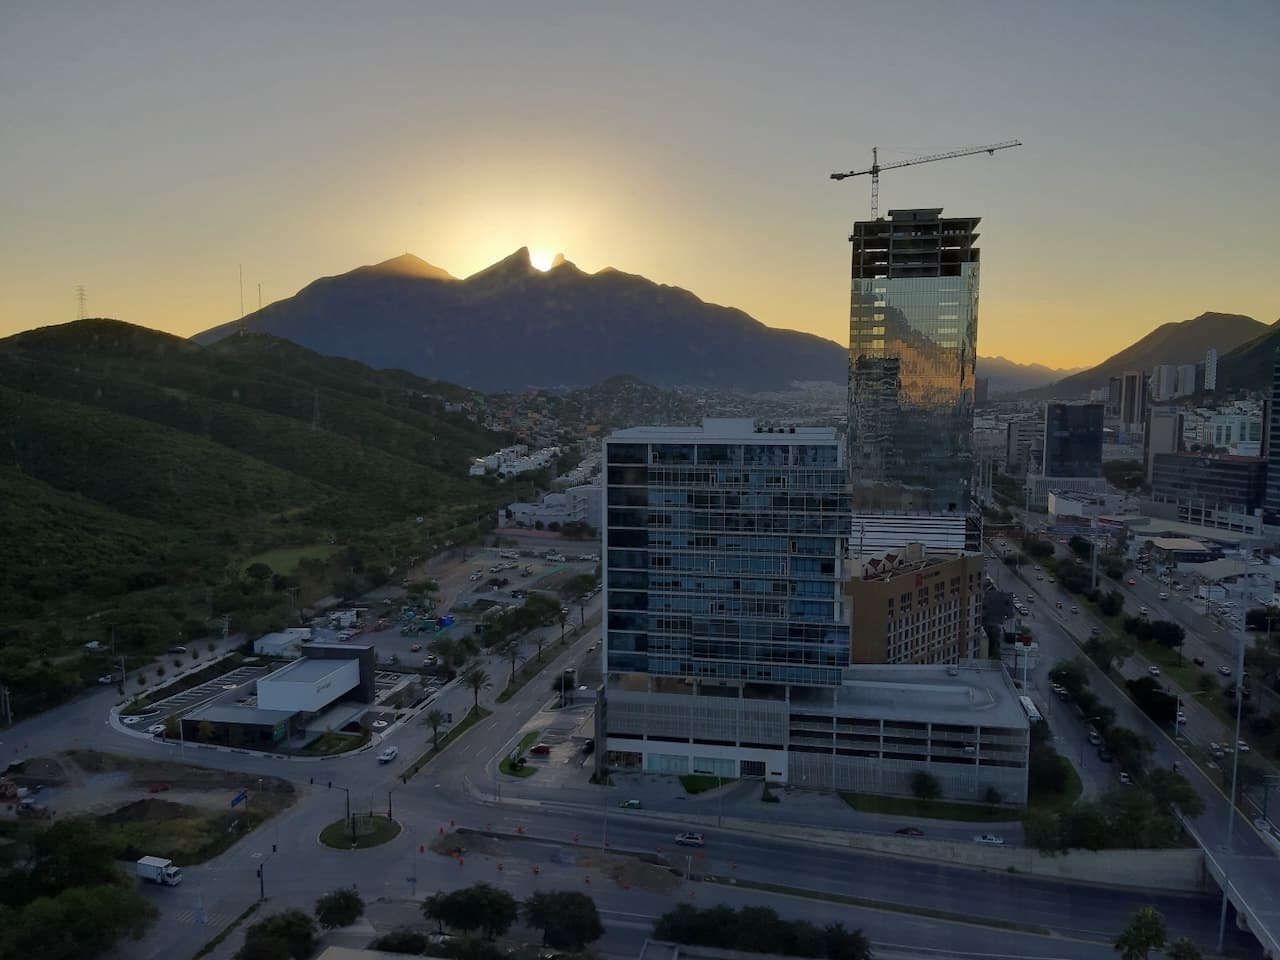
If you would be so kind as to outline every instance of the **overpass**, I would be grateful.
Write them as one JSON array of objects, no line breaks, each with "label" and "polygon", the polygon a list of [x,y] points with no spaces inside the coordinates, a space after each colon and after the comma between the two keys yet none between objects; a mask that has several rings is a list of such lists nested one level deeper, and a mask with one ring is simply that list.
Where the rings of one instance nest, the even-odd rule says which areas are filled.
[{"label": "overpass", "polygon": [[[1280,861],[1267,842],[1247,823],[1235,833],[1232,853],[1227,848],[1207,841],[1205,836],[1192,825],[1186,817],[1182,817],[1183,826],[1203,851],[1207,870],[1219,887],[1226,890],[1228,900],[1236,910],[1238,927],[1253,934],[1262,946],[1265,956],[1273,960],[1280,960]],[[1271,843],[1279,842],[1269,837]]]}]

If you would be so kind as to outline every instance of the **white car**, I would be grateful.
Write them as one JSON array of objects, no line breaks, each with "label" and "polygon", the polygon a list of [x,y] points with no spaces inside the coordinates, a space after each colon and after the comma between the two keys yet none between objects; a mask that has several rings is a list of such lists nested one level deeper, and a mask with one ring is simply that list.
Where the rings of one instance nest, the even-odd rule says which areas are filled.
[{"label": "white car", "polygon": [[156,723],[149,726],[147,732],[152,735],[157,735],[165,733],[165,723]]},{"label": "white car", "polygon": [[105,675],[98,678],[98,682],[104,685],[108,685],[112,684],[116,682],[114,675]]},{"label": "white car", "polygon": [[387,748],[378,755],[378,762],[383,764],[392,762],[398,757],[398,747],[391,746]]},{"label": "white car", "polygon": [[1237,740],[1237,751],[1240,753],[1245,753],[1249,752],[1249,746],[1246,742],[1242,740]]},{"label": "white car", "polygon": [[1232,672],[1231,667],[1227,665],[1220,665],[1218,668],[1218,673],[1223,676],[1230,676]]},{"label": "white car", "polygon": [[1119,775],[1119,782],[1123,785],[1132,785],[1132,780],[1130,776],[1127,772],[1121,771]]},{"label": "white car", "polygon": [[1167,592],[1162,592],[1158,595],[1161,600],[1166,600],[1170,598]]},{"label": "white car", "polygon": [[139,716],[125,716],[120,718],[123,724],[132,725],[139,723],[143,718]]},{"label": "white car", "polygon": [[1155,677],[1159,677],[1161,674],[1160,668],[1156,665],[1152,665],[1148,667],[1148,672],[1151,676]]},{"label": "white car", "polygon": [[978,835],[973,838],[975,843],[987,845],[1002,846],[1005,842],[1003,838],[997,835],[985,834],[983,835]]},{"label": "white car", "polygon": [[675,842],[679,845],[698,847],[704,846],[704,839],[702,834],[689,832],[690,833],[680,833],[675,836]]},{"label": "white car", "polygon": [[1186,724],[1186,716],[1184,711],[1178,710],[1176,717],[1176,725],[1182,725]]}]

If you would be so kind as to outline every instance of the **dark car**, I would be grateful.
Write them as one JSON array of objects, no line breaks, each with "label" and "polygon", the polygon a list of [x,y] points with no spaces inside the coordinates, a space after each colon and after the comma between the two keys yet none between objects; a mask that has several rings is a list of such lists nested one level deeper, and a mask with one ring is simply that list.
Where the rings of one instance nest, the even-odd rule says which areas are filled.
[{"label": "dark car", "polygon": [[550,745],[543,743],[539,743],[530,749],[529,754],[543,756],[548,755],[551,751]]},{"label": "dark car", "polygon": [[912,837],[924,837],[924,831],[916,827],[904,827],[895,831],[895,834]]}]

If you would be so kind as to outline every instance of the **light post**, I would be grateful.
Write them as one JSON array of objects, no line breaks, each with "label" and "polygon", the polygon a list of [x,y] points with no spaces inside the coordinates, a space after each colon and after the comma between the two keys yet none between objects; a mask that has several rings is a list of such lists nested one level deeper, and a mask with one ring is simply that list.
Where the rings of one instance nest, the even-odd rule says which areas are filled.
[{"label": "light post", "polygon": [[717,781],[718,801],[717,827],[721,827],[723,818],[723,793],[719,792],[722,785],[722,776],[718,773],[707,770],[694,769],[693,773],[711,776],[715,776]]},{"label": "light post", "polygon": [[1238,783],[1240,730],[1243,704],[1244,650],[1243,626],[1238,639],[1238,648],[1236,682],[1236,701],[1235,742],[1232,746],[1232,770],[1231,785],[1227,810],[1228,817],[1226,855],[1224,859],[1224,873],[1217,947],[1217,952],[1221,953],[1223,949],[1230,880],[1230,860],[1233,850],[1236,796]]}]

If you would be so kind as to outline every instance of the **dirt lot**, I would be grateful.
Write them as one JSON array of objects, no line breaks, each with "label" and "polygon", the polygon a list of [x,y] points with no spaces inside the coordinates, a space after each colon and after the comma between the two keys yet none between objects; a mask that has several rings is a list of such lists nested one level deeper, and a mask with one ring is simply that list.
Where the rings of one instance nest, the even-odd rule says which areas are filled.
[{"label": "dirt lot", "polygon": [[534,863],[563,862],[606,876],[624,889],[638,888],[645,891],[669,893],[681,883],[678,871],[664,861],[607,853],[599,850],[567,846],[557,848],[543,842],[493,836],[477,832],[450,832],[436,837],[430,846],[433,852],[446,856],[479,856],[499,858],[509,861],[524,860]]},{"label": "dirt lot", "polygon": [[[297,799],[292,783],[275,778],[247,778],[242,774],[175,763],[126,758],[85,750],[28,760],[13,778],[22,786],[43,786],[37,799],[53,811],[55,823],[78,817],[90,817],[121,860],[147,855],[166,856],[183,865],[201,862],[227,849],[247,831],[289,807]],[[246,787],[249,791],[248,802],[232,809],[228,801]],[[0,812],[2,820],[15,817],[12,805]]]}]

